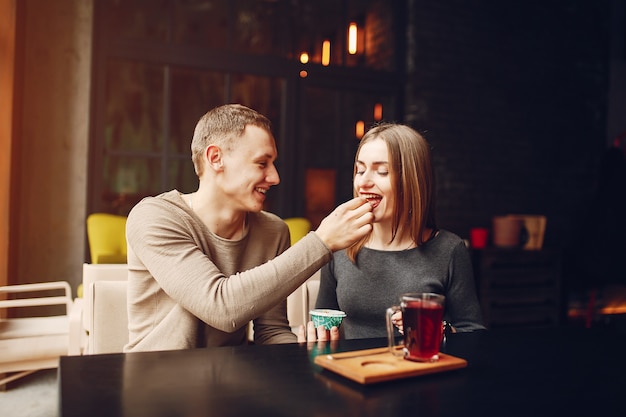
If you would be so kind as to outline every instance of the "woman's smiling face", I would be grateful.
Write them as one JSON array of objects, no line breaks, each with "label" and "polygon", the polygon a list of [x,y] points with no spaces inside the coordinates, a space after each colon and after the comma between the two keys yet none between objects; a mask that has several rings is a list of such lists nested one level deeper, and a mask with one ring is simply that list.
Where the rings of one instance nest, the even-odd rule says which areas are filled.
[{"label": "woman's smiling face", "polygon": [[356,161],[354,180],[354,188],[357,194],[367,199],[373,208],[374,222],[391,222],[394,208],[395,194],[392,186],[390,169],[389,156],[387,145],[382,139],[375,139],[362,146],[357,156]]}]

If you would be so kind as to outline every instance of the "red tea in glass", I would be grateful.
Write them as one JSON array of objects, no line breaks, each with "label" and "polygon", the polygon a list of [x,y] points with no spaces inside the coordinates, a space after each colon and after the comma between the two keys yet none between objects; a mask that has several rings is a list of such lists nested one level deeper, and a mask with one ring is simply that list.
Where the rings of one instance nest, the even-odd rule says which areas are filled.
[{"label": "red tea in glass", "polygon": [[442,338],[442,328],[443,306],[435,301],[425,300],[406,301],[402,306],[404,335],[405,356],[411,360],[436,360],[439,351]]},{"label": "red tea in glass", "polygon": [[[438,355],[442,338],[443,328],[442,324],[445,296],[431,293],[415,293],[413,294],[404,294],[400,297],[401,305],[390,307],[387,311],[387,326],[390,351],[396,355],[404,355],[405,359],[416,361],[425,361],[430,362],[439,360]],[[398,311],[402,311],[403,338],[404,346],[401,354],[397,351],[394,335],[394,327],[391,321],[391,316]]]}]

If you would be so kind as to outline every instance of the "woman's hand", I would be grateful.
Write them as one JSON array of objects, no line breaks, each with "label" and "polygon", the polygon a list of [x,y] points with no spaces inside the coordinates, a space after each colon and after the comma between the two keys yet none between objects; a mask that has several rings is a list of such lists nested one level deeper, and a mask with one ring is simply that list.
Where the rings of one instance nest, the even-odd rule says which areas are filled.
[{"label": "woman's hand", "polygon": [[[397,327],[400,334],[404,334],[403,331],[403,324],[402,315],[400,310],[392,315],[391,319],[392,323]],[[442,321],[442,336],[445,338],[446,333],[455,333],[457,332],[456,328],[446,321]]]},{"label": "woman's hand", "polygon": [[313,322],[309,321],[306,326],[306,331],[304,325],[300,325],[298,329],[297,339],[298,343],[313,342],[331,341],[335,341],[339,340],[339,329],[335,326],[332,327],[331,330],[326,330],[323,324],[316,329]]},{"label": "woman's hand", "polygon": [[391,320],[392,324],[396,326],[396,327],[400,333],[401,334],[403,334],[403,324],[402,315],[401,311],[397,311],[391,316]]}]

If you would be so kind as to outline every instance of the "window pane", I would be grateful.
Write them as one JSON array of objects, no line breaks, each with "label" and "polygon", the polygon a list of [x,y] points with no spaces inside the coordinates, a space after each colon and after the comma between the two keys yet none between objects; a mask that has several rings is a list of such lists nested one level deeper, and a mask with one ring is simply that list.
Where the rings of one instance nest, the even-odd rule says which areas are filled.
[{"label": "window pane", "polygon": [[292,49],[291,44],[293,24],[289,19],[288,11],[291,7],[290,2],[286,1],[237,0],[235,3],[236,11],[234,15],[233,47],[235,51],[258,55],[286,56]]},{"label": "window pane", "polygon": [[196,191],[198,187],[198,178],[194,170],[193,164],[191,160],[191,154],[184,158],[173,158],[168,160],[167,167],[167,190],[176,189],[184,193],[188,193]]},{"label": "window pane", "polygon": [[[296,2],[288,0],[104,0],[102,8],[106,16],[104,26],[111,38],[178,44],[246,54],[275,56],[298,61],[302,52],[309,54],[309,62],[318,64],[322,63],[322,46],[325,40],[330,42],[330,66],[366,67],[374,69],[393,71],[395,66],[394,35],[394,14],[399,3],[385,0],[321,0]],[[355,54],[348,53],[348,27],[353,21],[357,26],[355,42],[358,47]]]},{"label": "window pane", "polygon": [[[306,52],[309,56],[309,62],[323,65],[323,41],[330,41],[330,57],[329,66],[357,66],[390,71],[394,70],[394,8],[385,0],[354,1],[319,0],[312,4],[302,3],[292,11],[293,36],[296,50],[293,58],[298,59],[302,52]],[[356,23],[356,51],[353,55],[348,52],[348,29],[351,23]]]},{"label": "window pane", "polygon": [[276,78],[252,75],[253,74],[233,74],[232,78],[231,97],[230,102],[243,104],[253,109],[269,118],[272,122],[275,136],[281,134],[278,130],[281,125],[281,107],[284,84],[284,80],[280,78]]},{"label": "window pane", "polygon": [[307,53],[309,57],[309,62],[318,64],[322,63],[322,46],[324,41],[330,41],[330,65],[343,65],[345,38],[348,23],[345,18],[344,2],[333,0],[318,0],[313,3],[303,2],[294,7],[291,11],[292,14],[287,24],[291,25],[294,41],[293,59],[300,60],[300,53]]},{"label": "window pane", "polygon": [[163,106],[163,68],[147,64],[118,60],[111,60],[107,66],[106,97],[106,129],[105,148],[109,150],[140,151],[156,151],[162,148],[163,126],[162,110]]},{"label": "window pane", "polygon": [[112,36],[129,39],[138,40],[166,41],[167,37],[169,21],[169,0],[107,0],[102,7],[105,14],[105,27],[111,28],[110,33]]},{"label": "window pane", "polygon": [[211,48],[221,49],[229,47],[229,13],[231,8],[228,0],[188,0],[174,2],[173,25],[173,41],[179,44],[201,46]]},{"label": "window pane", "polygon": [[103,176],[104,189],[102,199],[107,212],[126,214],[142,198],[149,195],[155,195],[161,192],[160,182],[161,178],[161,162],[160,158],[132,157],[108,155],[104,158],[102,177]]},{"label": "window pane", "polygon": [[201,71],[179,68],[174,68],[171,73],[171,94],[169,151],[173,154],[183,155],[190,158],[190,146],[196,124],[201,117],[209,110],[226,102],[227,77],[224,73]]},{"label": "window pane", "polygon": [[395,69],[394,11],[385,0],[372,0],[370,1],[352,1],[349,11],[348,23],[353,22],[357,23],[358,31],[357,41],[358,49],[357,53],[353,55],[347,54],[346,66],[363,66],[373,69],[391,71]]},{"label": "window pane", "polygon": [[[365,132],[375,123],[384,120],[393,121],[396,116],[396,111],[392,95],[382,97],[374,93],[312,87],[305,88],[303,122],[300,132],[305,142],[305,158],[304,165],[307,171],[306,181],[315,183],[305,183],[305,189],[318,190],[321,176],[329,176],[329,170],[334,169],[332,176],[336,183],[332,189],[335,193],[336,201],[345,201],[352,197],[353,162],[360,138],[356,133],[357,123],[361,122]],[[318,206],[322,196],[307,195],[307,207]],[[318,217],[329,213],[316,213]],[[310,214],[312,220],[314,215]]]},{"label": "window pane", "polygon": [[338,113],[338,94],[334,91],[329,89],[315,88],[307,88],[305,91],[303,118],[303,129],[301,129],[302,138],[306,146],[306,150],[305,154],[307,158],[306,166],[310,168],[327,168],[334,167],[336,154],[334,145],[337,134],[335,130],[336,126],[335,118]]}]

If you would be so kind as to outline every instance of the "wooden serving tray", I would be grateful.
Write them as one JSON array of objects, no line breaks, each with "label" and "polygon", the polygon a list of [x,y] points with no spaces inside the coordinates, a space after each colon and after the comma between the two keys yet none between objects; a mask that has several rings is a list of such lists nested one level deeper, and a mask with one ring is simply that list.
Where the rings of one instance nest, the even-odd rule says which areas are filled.
[{"label": "wooden serving tray", "polygon": [[467,367],[467,360],[441,353],[437,362],[417,362],[406,360],[401,357],[394,356],[387,347],[325,355],[315,356],[314,363],[327,369],[359,383],[366,384],[447,371]]}]

